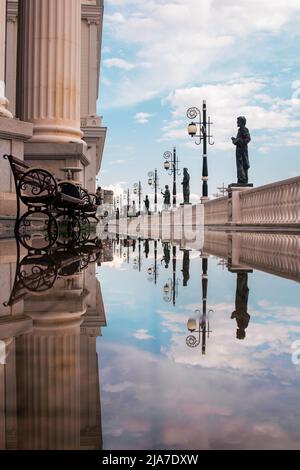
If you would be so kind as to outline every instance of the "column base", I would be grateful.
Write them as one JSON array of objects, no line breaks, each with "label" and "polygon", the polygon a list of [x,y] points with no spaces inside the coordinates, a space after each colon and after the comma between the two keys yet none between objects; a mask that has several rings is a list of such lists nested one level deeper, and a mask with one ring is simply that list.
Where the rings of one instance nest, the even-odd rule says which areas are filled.
[{"label": "column base", "polygon": [[83,132],[78,127],[74,126],[66,126],[62,125],[58,122],[57,124],[37,124],[33,122],[34,127],[33,130],[33,136],[30,142],[57,143],[80,143],[86,145],[86,143],[82,140]]}]

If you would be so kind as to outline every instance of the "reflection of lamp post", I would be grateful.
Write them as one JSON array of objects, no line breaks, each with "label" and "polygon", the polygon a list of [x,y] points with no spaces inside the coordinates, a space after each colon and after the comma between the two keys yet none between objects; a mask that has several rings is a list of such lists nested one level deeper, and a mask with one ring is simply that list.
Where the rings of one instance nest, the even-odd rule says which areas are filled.
[{"label": "reflection of lamp post", "polygon": [[[188,330],[192,333],[199,333],[198,339],[193,335],[189,335],[186,340],[187,345],[190,347],[195,347],[199,345],[202,337],[202,354],[205,354],[206,350],[206,337],[209,337],[210,330],[209,329],[209,314],[214,310],[209,310],[207,318],[207,299],[208,277],[208,260],[207,256],[202,253],[201,255],[202,259],[202,314],[201,321],[199,318],[199,328],[197,329],[196,319],[189,319],[187,326]],[[196,314],[200,314],[200,310],[196,310]]]},{"label": "reflection of lamp post", "polygon": [[178,287],[179,281],[176,277],[176,246],[173,246],[173,257],[172,261],[173,269],[173,278],[168,280],[169,281],[165,284],[163,289],[164,295],[163,297],[164,301],[169,302],[172,300],[173,306],[177,305],[176,304],[176,299],[178,295]]},{"label": "reflection of lamp post", "polygon": [[154,281],[155,284],[157,284],[157,279],[159,271],[158,269],[157,260],[157,240],[155,240],[154,243],[154,265],[148,268],[147,272],[148,274],[148,280],[150,281]]},{"label": "reflection of lamp post", "polygon": [[[202,342],[202,354],[205,355],[206,351],[206,341],[209,336],[210,331],[211,333],[209,322],[209,317],[213,310],[209,310],[208,314],[204,313],[203,311],[202,316],[200,310],[195,311],[198,317],[197,319],[193,318],[188,320],[187,324],[187,328],[191,334],[187,336],[186,341],[187,346],[193,348],[199,346]],[[198,339],[195,335],[195,333],[198,333]],[[196,324],[198,320],[199,324]]]},{"label": "reflection of lamp post", "polygon": [[133,193],[136,195],[138,195],[139,211],[139,216],[141,212],[141,205],[142,189],[141,181],[138,182],[140,183],[135,183],[134,186]]},{"label": "reflection of lamp post", "polygon": [[138,269],[140,273],[141,271],[141,267],[142,263],[141,256],[141,238],[139,238],[138,241],[138,257],[134,258],[133,263],[133,265],[134,269]]},{"label": "reflection of lamp post", "polygon": [[156,214],[157,210],[157,194],[159,182],[158,174],[157,173],[157,169],[155,169],[155,172],[149,172],[148,175],[148,183],[151,188],[154,189],[155,193],[154,202],[154,211]]},{"label": "reflection of lamp post", "polygon": [[173,151],[173,153],[169,151],[165,152],[163,156],[164,156],[165,160],[164,165],[164,169],[169,172],[169,176],[173,174],[173,207],[176,207],[176,197],[177,193],[176,184],[176,176],[181,174],[178,167],[179,161],[176,154],[176,149],[174,146]]},{"label": "reflection of lamp post", "polygon": [[212,137],[210,134],[210,128],[211,124],[210,118],[207,119],[207,114],[206,101],[203,101],[202,117],[201,115],[201,111],[196,107],[189,108],[187,112],[187,117],[193,120],[198,117],[198,122],[191,122],[188,126],[188,132],[190,136],[194,138],[199,138],[195,142],[196,145],[200,145],[203,141],[203,156],[202,179],[203,182],[202,187],[202,203],[208,198],[208,175],[207,152],[207,143],[213,146],[214,142],[211,141]]}]

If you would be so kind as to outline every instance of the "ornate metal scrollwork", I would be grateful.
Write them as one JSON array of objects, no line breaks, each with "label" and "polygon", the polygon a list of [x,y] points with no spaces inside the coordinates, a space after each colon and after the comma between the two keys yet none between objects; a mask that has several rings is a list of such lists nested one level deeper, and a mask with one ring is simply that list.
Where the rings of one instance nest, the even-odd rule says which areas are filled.
[{"label": "ornate metal scrollwork", "polygon": [[187,110],[187,117],[192,120],[199,116],[200,120],[200,125],[201,123],[201,111],[196,107],[192,107]]},{"label": "ornate metal scrollwork", "polygon": [[26,171],[20,179],[18,187],[19,196],[23,202],[27,205],[34,207],[41,207],[39,206],[48,207],[52,202],[57,195],[58,189],[57,184],[55,178],[47,170],[41,169],[30,169]]},{"label": "ornate metal scrollwork", "polygon": [[172,152],[168,151],[166,151],[163,156],[166,160],[171,160],[173,156]]},{"label": "ornate metal scrollwork", "polygon": [[187,346],[193,348],[198,346],[200,342],[199,341],[195,336],[191,335],[190,335],[186,338],[186,342]]}]

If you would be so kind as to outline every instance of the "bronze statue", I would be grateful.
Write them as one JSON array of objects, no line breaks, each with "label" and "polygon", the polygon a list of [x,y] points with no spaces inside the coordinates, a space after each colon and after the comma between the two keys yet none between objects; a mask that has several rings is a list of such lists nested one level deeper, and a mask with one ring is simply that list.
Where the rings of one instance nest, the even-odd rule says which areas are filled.
[{"label": "bronze statue", "polygon": [[248,282],[248,275],[246,272],[237,273],[237,282],[236,291],[235,306],[235,310],[236,311],[232,312],[231,319],[236,319],[237,324],[238,328],[236,334],[236,338],[241,340],[246,337],[246,331],[245,331],[248,326],[250,320],[250,316],[247,311],[248,297],[249,293]]},{"label": "bronze statue", "polygon": [[190,176],[187,168],[184,168],[183,173],[184,173],[184,177],[182,182],[183,188],[184,205],[185,204],[190,204]]},{"label": "bronze statue", "polygon": [[248,185],[248,170],[250,167],[248,153],[248,144],[251,140],[250,134],[248,129],[246,126],[246,119],[243,115],[237,118],[237,127],[239,128],[238,133],[236,138],[232,136],[231,140],[236,147],[236,154],[237,176],[238,179],[237,184],[244,185]]},{"label": "bronze statue", "polygon": [[164,203],[165,209],[168,209],[170,205],[171,195],[168,184],[167,186],[166,184],[165,188],[165,192],[160,191],[163,196],[164,198]]}]

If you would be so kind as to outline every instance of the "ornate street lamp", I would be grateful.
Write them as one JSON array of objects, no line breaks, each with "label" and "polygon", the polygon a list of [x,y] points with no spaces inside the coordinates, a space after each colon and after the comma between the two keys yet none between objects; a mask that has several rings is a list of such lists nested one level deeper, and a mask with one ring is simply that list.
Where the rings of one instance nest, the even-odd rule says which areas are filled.
[{"label": "ornate street lamp", "polygon": [[127,217],[129,216],[130,204],[130,191],[128,188],[128,190],[123,192],[123,201],[126,201],[127,203],[127,207],[126,211],[127,213]]},{"label": "ornate street lamp", "polygon": [[173,207],[176,207],[176,198],[177,194],[176,185],[176,176],[181,174],[180,173],[179,168],[178,169],[179,161],[176,154],[176,149],[174,146],[173,151],[174,152],[166,151],[163,156],[165,160],[164,165],[164,169],[169,172],[169,176],[173,175]]},{"label": "ornate street lamp", "polygon": [[[188,109],[187,113],[187,117],[193,121],[188,125],[188,133],[192,138],[196,138],[195,143],[196,145],[200,145],[203,141],[203,156],[202,179],[202,202],[208,199],[208,175],[207,152],[207,144],[213,145],[212,137],[210,133],[211,125],[210,116],[207,120],[207,112],[206,101],[203,101],[202,116],[200,110],[196,107],[192,107]],[[196,122],[194,121],[197,117],[198,119]]]},{"label": "ornate street lamp", "polygon": [[141,204],[142,192],[142,188],[141,181],[138,182],[140,183],[135,183],[134,186],[133,193],[136,195],[138,195],[139,213],[140,215],[141,211]]},{"label": "ornate street lamp", "polygon": [[157,194],[159,187],[159,180],[158,176],[157,169],[155,169],[155,172],[149,172],[148,175],[148,185],[155,191],[154,202],[154,211],[156,214],[157,210]]}]

